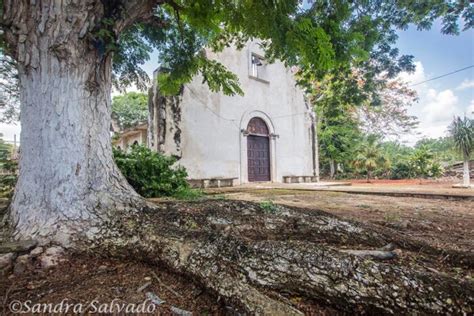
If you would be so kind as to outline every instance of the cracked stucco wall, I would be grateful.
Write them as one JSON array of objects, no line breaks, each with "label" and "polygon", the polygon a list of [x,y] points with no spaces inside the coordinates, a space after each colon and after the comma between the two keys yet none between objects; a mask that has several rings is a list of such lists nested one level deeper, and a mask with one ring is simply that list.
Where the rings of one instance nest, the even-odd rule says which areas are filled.
[{"label": "cracked stucco wall", "polygon": [[[157,80],[153,80],[154,83],[152,87],[149,91],[149,102],[148,141],[149,147],[164,154],[174,156],[179,159],[182,157],[181,143],[181,113],[182,91],[179,95],[173,96],[165,96],[161,95],[158,87]],[[154,72],[154,78],[156,78],[160,70]]]}]

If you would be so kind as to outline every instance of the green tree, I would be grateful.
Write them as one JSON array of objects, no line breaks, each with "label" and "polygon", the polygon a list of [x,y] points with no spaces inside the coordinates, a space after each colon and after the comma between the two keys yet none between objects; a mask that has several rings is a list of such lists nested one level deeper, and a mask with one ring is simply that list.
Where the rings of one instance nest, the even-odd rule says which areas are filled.
[{"label": "green tree", "polygon": [[368,134],[376,134],[393,137],[397,137],[403,134],[412,133],[419,123],[417,118],[408,114],[408,108],[414,104],[417,100],[417,95],[415,91],[407,86],[408,85],[399,79],[387,80],[381,86],[378,91],[379,97],[378,104],[372,104],[369,102],[364,102],[360,105],[354,104],[357,108],[358,117],[361,130]]},{"label": "green tree", "polygon": [[122,129],[134,126],[139,123],[147,120],[148,116],[148,97],[146,94],[138,92],[130,92],[122,95],[117,96],[113,97],[112,104],[112,118],[116,120],[120,127]]},{"label": "green tree", "polygon": [[449,128],[449,131],[452,137],[456,148],[463,156],[463,186],[470,187],[470,178],[469,161],[471,153],[474,151],[474,120],[464,116],[464,118],[459,117],[455,117],[452,122]]},{"label": "green tree", "polygon": [[407,110],[417,99],[415,90],[409,89],[402,81],[395,79],[390,79],[386,74],[382,75],[377,85],[367,86],[368,90],[364,92],[360,87],[364,85],[365,79],[357,69],[352,69],[352,72],[348,74],[344,72],[327,75],[323,79],[315,81],[307,91],[309,95],[308,99],[313,105],[319,121],[318,135],[322,162],[328,162],[330,167],[330,175],[332,179],[336,170],[335,165],[343,165],[346,161],[346,176],[348,171],[347,162],[355,159],[353,149],[357,147],[357,143],[362,139],[358,134],[377,134],[385,136],[397,136],[410,132],[417,126],[418,122],[416,118],[408,114]]},{"label": "green tree", "polygon": [[18,73],[16,67],[16,62],[10,57],[6,55],[4,49],[0,42],[0,122],[5,123],[12,123],[18,121],[19,117],[19,96]]},{"label": "green tree", "polygon": [[386,141],[381,144],[382,149],[388,160],[391,161],[392,167],[390,173],[390,179],[406,179],[414,177],[413,170],[409,161],[410,157],[414,151],[414,147],[407,146],[402,144],[397,141]]},{"label": "green tree", "polygon": [[318,138],[321,160],[323,162],[327,162],[329,168],[330,178],[334,178],[337,171],[337,165],[344,165],[348,166],[354,153],[360,133],[357,126],[357,122],[354,115],[350,113],[348,108],[339,104],[334,104],[326,101],[331,101],[328,98],[325,102],[320,102],[316,108],[318,121]]},{"label": "green tree", "polygon": [[0,162],[2,162],[10,158],[11,153],[12,149],[12,146],[4,141],[3,138],[3,134],[0,133]]},{"label": "green tree", "polygon": [[455,145],[454,140],[452,136],[445,137],[441,137],[436,139],[429,138],[425,138],[420,140],[415,144],[415,148],[422,146],[426,146],[436,156],[438,160],[450,164],[458,161],[463,160],[462,152],[457,151]]},{"label": "green tree", "polygon": [[426,146],[420,146],[414,151],[410,157],[410,161],[413,168],[417,176],[426,177],[428,176],[428,172],[430,164],[434,157],[434,156],[430,149]]},{"label": "green tree", "polygon": [[426,146],[423,145],[416,148],[409,158],[410,167],[411,167],[413,175],[420,178],[433,177],[435,178],[440,176],[442,173],[442,169],[439,163],[435,160],[435,156],[431,150]]},{"label": "green tree", "polygon": [[353,162],[356,168],[364,172],[366,175],[367,182],[370,182],[370,179],[373,173],[376,169],[380,169],[384,171],[381,173],[387,173],[390,169],[390,162],[382,150],[381,144],[377,135],[368,135],[361,144],[358,149],[356,158]]},{"label": "green tree", "polygon": [[385,141],[381,143],[382,150],[390,161],[394,164],[395,164],[401,161],[405,161],[412,153],[414,149],[412,147],[399,143],[401,142],[395,141]]}]

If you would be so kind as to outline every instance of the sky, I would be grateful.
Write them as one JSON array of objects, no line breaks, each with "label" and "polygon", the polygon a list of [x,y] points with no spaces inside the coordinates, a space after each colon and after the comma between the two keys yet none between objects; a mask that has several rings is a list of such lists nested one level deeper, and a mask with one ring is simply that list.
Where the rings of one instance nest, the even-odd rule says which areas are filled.
[{"label": "sky", "polygon": [[[418,130],[408,135],[401,136],[400,140],[408,145],[413,145],[422,137],[438,138],[446,135],[447,128],[454,115],[461,115],[465,114],[474,118],[474,67],[449,76],[411,87],[418,92],[419,101],[409,109],[409,113],[418,117],[420,124]],[[401,78],[411,85],[469,66],[474,65],[474,30],[466,31],[457,36],[441,34],[441,24],[436,22],[429,31],[419,31],[412,27],[405,31],[398,31],[399,39],[397,45],[401,54],[414,55],[416,70],[413,74],[400,74]],[[15,133],[19,140],[20,124],[14,125],[0,124],[0,131],[4,136],[5,140],[12,141]],[[151,75],[158,64],[156,52],[144,66],[144,70]]]},{"label": "sky", "polygon": [[[420,124],[417,132],[400,138],[410,146],[423,136],[433,138],[446,136],[447,128],[455,115],[467,115],[473,118],[474,106],[474,67],[460,72],[422,84],[411,87],[417,91],[419,101],[409,109],[409,113],[418,117]],[[459,36],[447,35],[442,35],[440,23],[435,23],[430,31],[419,31],[412,27],[405,31],[399,32],[398,48],[402,54],[409,54],[414,56],[416,71],[411,74],[401,74],[401,78],[411,85],[452,72],[459,69],[474,65],[474,30],[462,32]]]}]

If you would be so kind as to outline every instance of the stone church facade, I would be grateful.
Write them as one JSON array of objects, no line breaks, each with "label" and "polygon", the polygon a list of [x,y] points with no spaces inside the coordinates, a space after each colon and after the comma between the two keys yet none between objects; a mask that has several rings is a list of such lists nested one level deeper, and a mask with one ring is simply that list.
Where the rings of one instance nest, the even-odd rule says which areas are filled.
[{"label": "stone church facade", "polygon": [[238,76],[244,96],[226,96],[221,93],[212,93],[199,75],[183,87],[179,95],[165,97],[161,95],[155,79],[155,86],[150,90],[149,101],[149,114],[147,145],[154,150],[177,157],[180,165],[186,167],[191,181],[206,186],[213,183],[232,185],[254,182],[306,182],[315,181],[315,154],[314,119],[311,109],[306,105],[303,93],[296,85],[292,71],[278,61],[268,65],[257,42],[249,42],[241,51],[229,48],[219,53],[206,52],[208,58],[218,60]]}]

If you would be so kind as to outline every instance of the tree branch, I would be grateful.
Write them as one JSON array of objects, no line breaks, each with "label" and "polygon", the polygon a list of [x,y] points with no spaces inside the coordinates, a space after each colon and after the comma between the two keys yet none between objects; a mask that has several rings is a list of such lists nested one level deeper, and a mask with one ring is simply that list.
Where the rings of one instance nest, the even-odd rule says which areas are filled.
[{"label": "tree branch", "polygon": [[128,27],[138,21],[145,22],[153,18],[154,14],[154,9],[158,6],[164,4],[167,0],[134,0],[130,1],[124,1],[124,6],[123,10],[124,18],[116,23],[115,29],[116,34],[119,34]]}]

